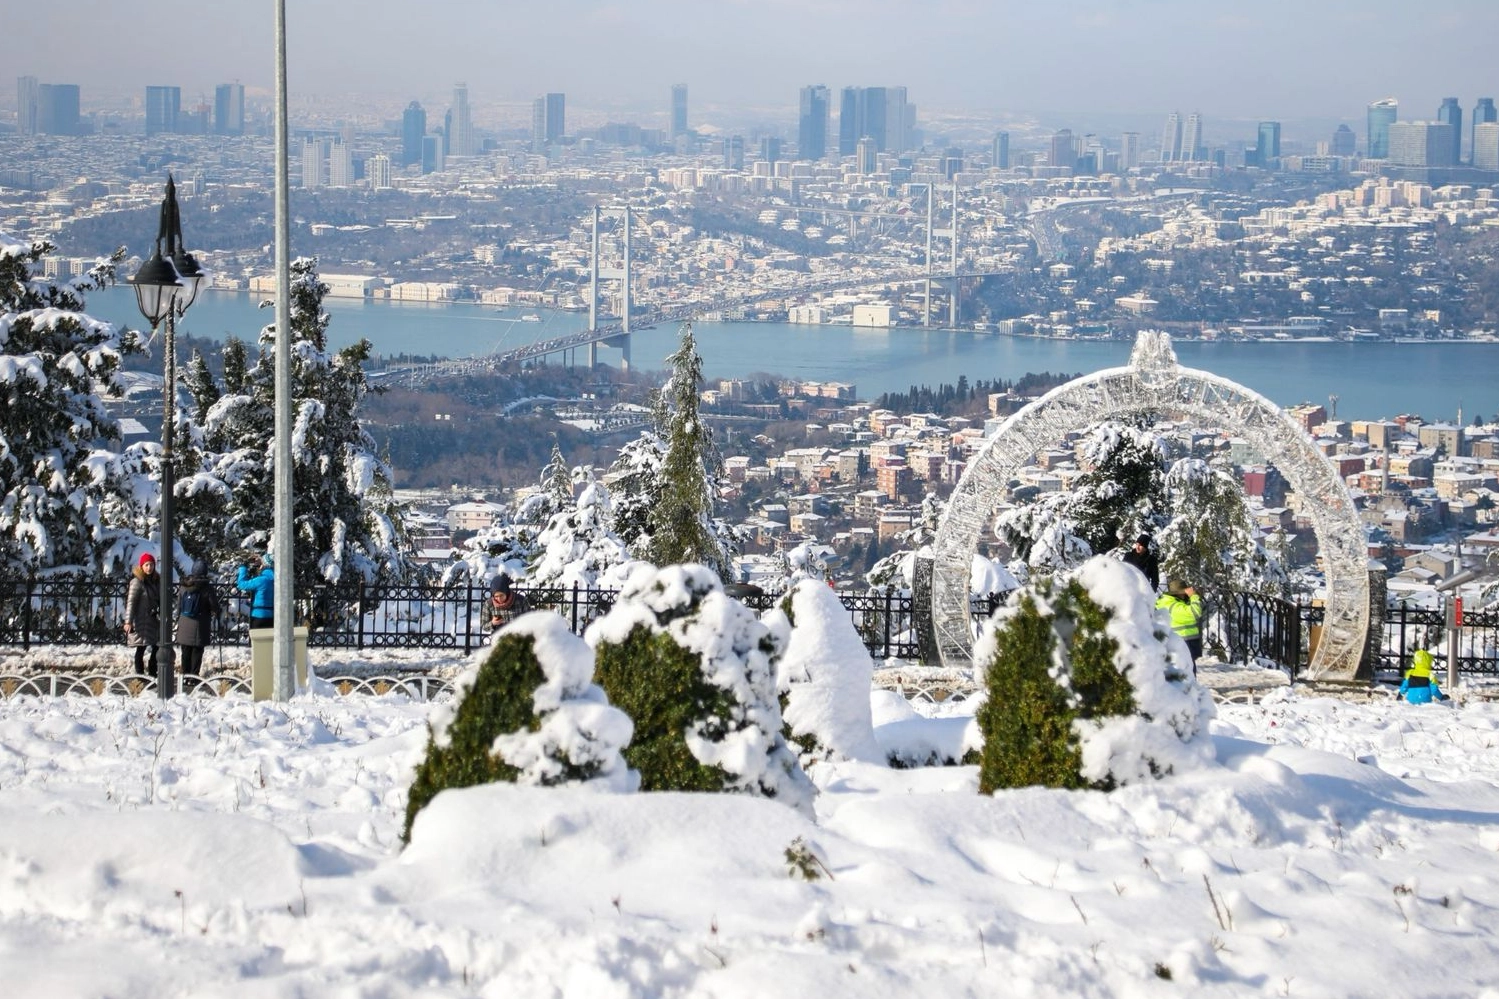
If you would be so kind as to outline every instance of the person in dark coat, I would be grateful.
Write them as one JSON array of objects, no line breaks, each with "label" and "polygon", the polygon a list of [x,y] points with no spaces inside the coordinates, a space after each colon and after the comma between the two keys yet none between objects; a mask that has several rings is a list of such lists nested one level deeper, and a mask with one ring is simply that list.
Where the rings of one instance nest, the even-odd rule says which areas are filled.
[{"label": "person in dark coat", "polygon": [[529,609],[528,601],[524,595],[512,590],[512,582],[508,574],[502,572],[492,580],[490,598],[487,608],[492,633],[497,632],[515,618]]},{"label": "person in dark coat", "polygon": [[1130,551],[1123,556],[1123,561],[1140,571],[1148,581],[1152,592],[1159,589],[1159,558],[1151,549],[1152,537],[1148,534],[1141,534],[1134,543]]},{"label": "person in dark coat", "polygon": [[160,635],[160,578],[156,575],[155,557],[149,553],[143,553],[133,570],[127,589],[124,627],[127,645],[134,648],[134,671],[138,675],[158,676],[158,647]]},{"label": "person in dark coat", "polygon": [[188,578],[183,582],[174,642],[180,647],[182,675],[200,675],[205,648],[211,641],[214,620],[220,616],[220,606],[214,588],[208,577],[208,564],[200,559],[193,562]]}]

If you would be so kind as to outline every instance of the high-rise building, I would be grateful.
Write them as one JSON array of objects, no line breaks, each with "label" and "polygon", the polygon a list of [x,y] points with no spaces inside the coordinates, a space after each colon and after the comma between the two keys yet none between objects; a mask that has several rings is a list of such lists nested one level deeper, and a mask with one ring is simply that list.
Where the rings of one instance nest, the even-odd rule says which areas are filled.
[{"label": "high-rise building", "polygon": [[911,148],[909,131],[914,125],[913,117],[914,109],[907,101],[907,88],[903,86],[884,88],[885,94],[885,140],[883,151],[901,153]]},{"label": "high-rise building", "polygon": [[742,170],[744,166],[744,138],[740,135],[733,135],[724,137],[722,146],[724,167],[728,170]]},{"label": "high-rise building", "polygon": [[1390,124],[1387,137],[1388,145],[1387,158],[1392,165],[1419,167],[1447,167],[1455,165],[1452,154],[1452,142],[1453,126],[1447,123],[1420,121],[1396,122]]},{"label": "high-rise building", "polygon": [[[845,87],[841,94],[839,125],[839,156],[855,154],[858,140],[866,136],[874,139],[877,151],[886,151],[889,147],[887,143],[890,120],[890,102],[887,87]],[[894,88],[897,92],[899,112],[904,124],[905,106],[905,88]]]},{"label": "high-rise building", "polygon": [[875,138],[868,136],[863,136],[855,143],[855,162],[857,171],[861,174],[867,175],[874,174],[878,168],[878,148]]},{"label": "high-rise building", "polygon": [[325,173],[324,172],[325,140],[313,138],[305,138],[302,145],[301,160],[302,188],[310,190],[324,186]]},{"label": "high-rise building", "polygon": [[765,162],[773,164],[781,160],[781,138],[774,136],[763,136],[760,141],[759,149],[760,159]]},{"label": "high-rise building", "polygon": [[680,83],[671,86],[671,103],[670,108],[669,139],[674,142],[688,133],[688,84]]},{"label": "high-rise building", "polygon": [[1182,128],[1181,141],[1180,159],[1191,161],[1201,161],[1207,159],[1202,130],[1203,124],[1201,115],[1197,112],[1188,115]]},{"label": "high-rise building", "polygon": [[993,142],[991,154],[992,165],[999,169],[1009,169],[1010,164],[1009,153],[1009,132],[1001,131],[996,133]]},{"label": "high-rise building", "polygon": [[1353,157],[1356,152],[1356,134],[1347,124],[1340,124],[1333,134],[1330,146],[1331,155],[1343,157]]},{"label": "high-rise building", "polygon": [[421,145],[420,168],[423,175],[444,171],[445,167],[441,137],[433,134],[429,134],[421,136]]},{"label": "high-rise building", "polygon": [[354,182],[354,168],[351,148],[339,137],[333,141],[328,154],[328,186],[336,188],[352,187]]},{"label": "high-rise building", "polygon": [[1457,97],[1448,97],[1443,99],[1437,113],[1437,122],[1452,125],[1453,142],[1452,165],[1462,163],[1463,113]]},{"label": "high-rise building", "polygon": [[544,152],[547,146],[560,141],[565,134],[565,95],[561,93],[549,93],[533,101],[533,114],[532,147],[533,152]]},{"label": "high-rise building", "polygon": [[39,96],[39,80],[33,76],[21,76],[17,78],[18,110],[18,133],[22,135],[36,134],[38,130]]},{"label": "high-rise building", "polygon": [[215,91],[214,120],[214,133],[222,135],[244,135],[244,86],[237,83],[218,84]]},{"label": "high-rise building", "polygon": [[[1494,97],[1479,98],[1473,111],[1472,120],[1472,128],[1476,129],[1480,124],[1491,123],[1499,121],[1499,111],[1496,111]],[[1470,148],[1476,148],[1476,132],[1473,132],[1474,137],[1470,142]]]},{"label": "high-rise building", "polygon": [[802,88],[800,94],[800,104],[797,154],[800,159],[816,161],[826,157],[830,115],[830,90],[824,85],[810,85]]},{"label": "high-rise building", "polygon": [[1128,131],[1121,134],[1119,161],[1119,168],[1122,173],[1139,167],[1141,160],[1141,136],[1139,132]]},{"label": "high-rise building", "polygon": [[1071,130],[1064,128],[1054,134],[1050,140],[1049,165],[1055,168],[1064,168],[1070,170],[1076,168],[1078,155],[1076,138]]},{"label": "high-rise building", "polygon": [[474,136],[466,83],[461,82],[454,85],[452,107],[450,111],[451,121],[445,131],[449,154],[457,156],[471,156],[477,152]]},{"label": "high-rise building", "polygon": [[1160,159],[1161,163],[1174,162],[1183,158],[1182,154],[1183,146],[1182,121],[1179,112],[1174,111],[1168,114],[1162,133]]},{"label": "high-rise building", "polygon": [[75,84],[39,84],[38,89],[36,128],[39,133],[55,135],[76,135],[80,130],[80,87]]},{"label": "high-rise building", "polygon": [[378,190],[392,187],[392,164],[390,158],[383,154],[375,154],[366,161],[366,171],[371,187]]},{"label": "high-rise building", "polygon": [[175,133],[178,129],[178,121],[181,105],[181,88],[174,86],[147,86],[145,90],[145,130],[147,135],[162,133]]},{"label": "high-rise building", "polygon": [[1268,170],[1280,156],[1281,132],[1281,123],[1277,121],[1263,121],[1259,123],[1255,153],[1257,165]]},{"label": "high-rise building", "polygon": [[401,165],[405,167],[423,162],[423,140],[426,133],[426,113],[418,101],[412,101],[403,113],[402,132],[402,150]]},{"label": "high-rise building", "polygon": [[1499,171],[1499,122],[1481,122],[1474,125],[1472,132],[1472,165],[1478,169]]},{"label": "high-rise building", "polygon": [[1386,98],[1370,103],[1367,108],[1366,121],[1366,155],[1371,159],[1389,159],[1389,128],[1398,120],[1398,101],[1393,98]]}]

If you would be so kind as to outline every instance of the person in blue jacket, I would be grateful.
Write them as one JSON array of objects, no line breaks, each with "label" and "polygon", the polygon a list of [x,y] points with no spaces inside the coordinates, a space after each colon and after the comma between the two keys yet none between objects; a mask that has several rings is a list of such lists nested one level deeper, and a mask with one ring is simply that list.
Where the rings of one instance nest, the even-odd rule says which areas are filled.
[{"label": "person in blue jacket", "polygon": [[1442,693],[1432,672],[1433,659],[1430,653],[1423,649],[1417,649],[1412,656],[1412,664],[1398,691],[1398,695],[1410,703],[1429,703],[1434,700],[1447,700],[1447,696]]},{"label": "person in blue jacket", "polygon": [[268,552],[259,557],[258,572],[252,575],[248,564],[241,564],[238,569],[236,583],[238,589],[251,594],[250,629],[273,628],[274,600],[274,567],[272,555]]}]

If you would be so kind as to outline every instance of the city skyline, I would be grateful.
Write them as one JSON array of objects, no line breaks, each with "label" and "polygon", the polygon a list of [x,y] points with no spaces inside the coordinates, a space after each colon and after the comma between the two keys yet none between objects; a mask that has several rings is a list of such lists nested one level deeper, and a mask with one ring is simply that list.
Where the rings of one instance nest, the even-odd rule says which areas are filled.
[{"label": "city skyline", "polygon": [[[795,108],[801,87],[822,82],[835,89],[899,81],[923,110],[1060,114],[1081,109],[1122,114],[1196,110],[1215,118],[1357,117],[1368,103],[1388,95],[1431,119],[1444,98],[1456,94],[1465,108],[1499,90],[1499,71],[1491,70],[1485,41],[1499,26],[1499,6],[1486,0],[1443,0],[1416,13],[1386,0],[1308,4],[1266,0],[1254,9],[1203,18],[1198,4],[1161,0],[1125,12],[1109,0],[1065,0],[1048,6],[935,0],[917,17],[891,0],[727,1],[707,16],[685,0],[647,0],[628,6],[598,0],[572,0],[542,8],[444,0],[426,9],[433,21],[464,24],[464,31],[390,31],[390,23],[409,19],[409,6],[373,0],[355,21],[329,0],[306,0],[288,11],[289,78],[293,96],[359,92],[421,96],[450,92],[454,80],[466,80],[475,103],[529,101],[542,92],[565,92],[581,107],[658,104],[665,120],[671,85],[689,83],[695,108],[760,105]],[[19,75],[82,85],[86,105],[94,94],[143,93],[148,84],[180,86],[185,103],[229,80],[258,91],[271,85],[271,11],[233,6],[205,8],[175,0],[147,0],[130,8],[84,2],[64,32],[42,19],[23,19],[0,39],[0,59]],[[724,38],[755,58],[752,73],[724,57]],[[173,25],[170,66],[145,56],[160,52],[162,23]],[[1165,37],[1172,39],[1170,62],[1145,58]],[[654,47],[671,58],[642,59]]]}]

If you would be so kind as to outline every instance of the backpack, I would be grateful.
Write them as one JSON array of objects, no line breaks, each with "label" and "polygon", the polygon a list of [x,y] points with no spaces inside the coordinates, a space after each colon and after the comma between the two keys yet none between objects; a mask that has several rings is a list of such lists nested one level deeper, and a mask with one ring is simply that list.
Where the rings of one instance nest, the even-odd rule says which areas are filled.
[{"label": "backpack", "polygon": [[197,620],[201,616],[203,608],[203,587],[195,587],[184,592],[181,601],[181,616]]}]

